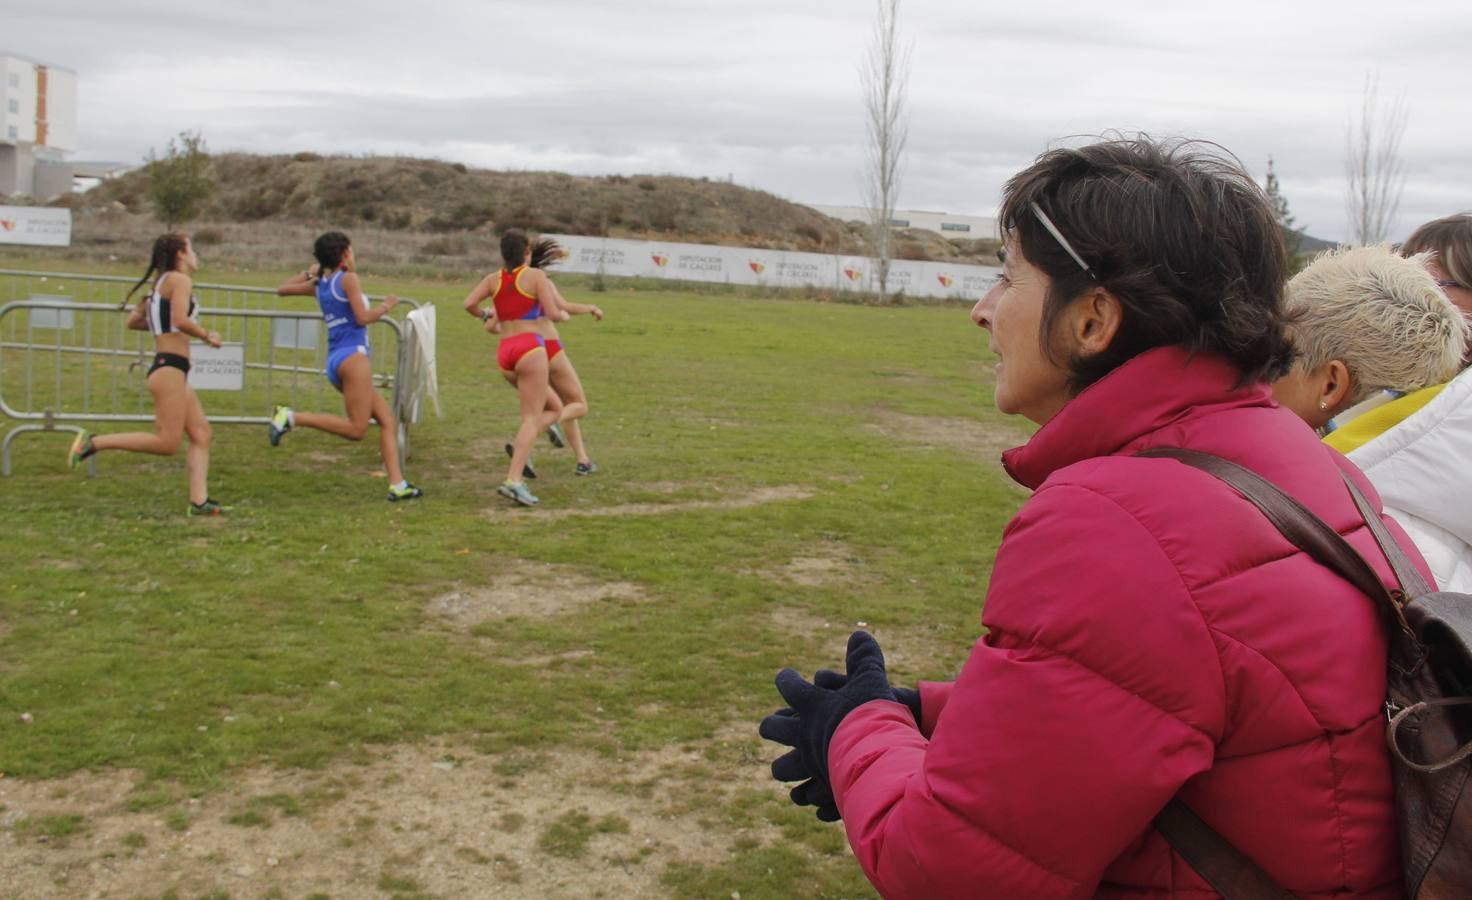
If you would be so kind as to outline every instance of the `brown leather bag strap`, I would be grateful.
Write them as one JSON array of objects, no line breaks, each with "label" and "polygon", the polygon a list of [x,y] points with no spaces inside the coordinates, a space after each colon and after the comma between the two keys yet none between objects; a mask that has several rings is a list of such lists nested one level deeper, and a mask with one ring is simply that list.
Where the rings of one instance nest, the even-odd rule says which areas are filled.
[{"label": "brown leather bag strap", "polygon": [[1432,591],[1431,587],[1408,557],[1400,544],[1390,533],[1380,516],[1376,514],[1363,494],[1347,473],[1341,473],[1352,497],[1364,520],[1386,556],[1407,599],[1414,599]]},{"label": "brown leather bag strap", "polygon": [[[1223,458],[1199,451],[1167,447],[1143,451],[1137,456],[1173,459],[1202,470],[1225,482],[1260,510],[1290,542],[1350,582],[1382,606],[1400,628],[1409,631],[1400,599],[1386,587],[1371,564],[1333,528],[1275,485],[1250,470]],[[1370,512],[1364,516],[1373,534],[1384,533],[1388,546],[1382,544],[1383,550],[1400,552],[1398,544],[1385,530],[1377,515]]]},{"label": "brown leather bag strap", "polygon": [[1202,820],[1188,807],[1178,799],[1174,799],[1156,816],[1155,825],[1176,851],[1207,883],[1227,900],[1294,900],[1295,896],[1280,886],[1232,844]]}]

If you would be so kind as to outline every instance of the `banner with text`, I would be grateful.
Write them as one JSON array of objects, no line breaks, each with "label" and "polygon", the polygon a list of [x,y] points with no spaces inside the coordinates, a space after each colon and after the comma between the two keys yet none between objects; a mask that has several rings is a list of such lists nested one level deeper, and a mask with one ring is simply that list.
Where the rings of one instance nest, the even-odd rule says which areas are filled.
[{"label": "banner with text", "polygon": [[[549,234],[567,253],[556,269],[577,273],[721,283],[759,287],[797,288],[808,287],[841,291],[870,292],[878,289],[873,260],[864,257],[667,242],[640,241],[584,236]],[[925,261],[893,260],[890,266],[888,290],[916,297],[979,299],[1000,272],[1000,267]]]},{"label": "banner with text", "polygon": [[189,384],[197,390],[240,391],[244,390],[245,360],[245,344],[237,343],[224,344],[218,348],[196,343],[191,346],[191,366],[187,378]]},{"label": "banner with text", "polygon": [[8,244],[48,246],[69,246],[71,242],[71,211],[63,208],[6,206],[0,206],[0,245]]}]

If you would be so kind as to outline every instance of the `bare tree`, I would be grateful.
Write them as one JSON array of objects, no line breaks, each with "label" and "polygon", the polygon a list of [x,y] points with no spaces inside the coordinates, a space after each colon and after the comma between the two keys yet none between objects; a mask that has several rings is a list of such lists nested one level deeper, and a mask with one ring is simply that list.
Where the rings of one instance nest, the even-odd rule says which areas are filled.
[{"label": "bare tree", "polygon": [[909,51],[898,44],[898,0],[877,0],[877,13],[871,43],[860,69],[860,80],[864,92],[868,137],[864,186],[864,193],[870,216],[872,253],[879,294],[887,295],[892,246],[892,224],[899,187],[901,158],[908,136],[908,119],[905,102],[909,70]]},{"label": "bare tree", "polygon": [[1383,107],[1378,98],[1379,76],[1366,75],[1358,128],[1352,119],[1347,131],[1346,171],[1348,182],[1346,198],[1353,240],[1360,245],[1386,242],[1397,213],[1405,181],[1404,167],[1400,154],[1400,145],[1408,120],[1408,108],[1403,91]]}]

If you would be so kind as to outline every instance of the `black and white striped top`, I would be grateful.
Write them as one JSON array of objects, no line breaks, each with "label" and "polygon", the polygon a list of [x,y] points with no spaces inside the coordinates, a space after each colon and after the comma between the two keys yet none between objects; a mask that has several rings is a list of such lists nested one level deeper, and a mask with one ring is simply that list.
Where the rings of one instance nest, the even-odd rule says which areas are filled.
[{"label": "black and white striped top", "polygon": [[[180,330],[172,320],[172,302],[160,294],[160,286],[168,273],[164,274],[156,282],[147,302],[147,319],[150,332],[155,336],[176,332]],[[189,300],[187,317],[193,322],[197,311],[197,302],[192,294]]]}]

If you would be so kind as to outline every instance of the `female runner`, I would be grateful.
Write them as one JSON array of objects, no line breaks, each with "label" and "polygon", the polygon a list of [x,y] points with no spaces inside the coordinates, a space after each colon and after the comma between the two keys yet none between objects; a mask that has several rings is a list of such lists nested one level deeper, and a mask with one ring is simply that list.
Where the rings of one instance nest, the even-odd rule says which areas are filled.
[{"label": "female runner", "polygon": [[278,286],[278,295],[316,296],[328,329],[328,356],[325,374],[333,386],[343,395],[348,418],[325,414],[296,412],[286,406],[277,406],[267,431],[271,446],[277,446],[282,436],[297,426],[313,428],[355,441],[362,440],[372,419],[380,426],[380,451],[390,482],[388,498],[391,502],[421,498],[423,491],[407,482],[400,467],[397,437],[397,422],[385,399],[374,389],[366,326],[384,317],[398,302],[397,296],[387,295],[377,307],[369,308],[356,273],[354,250],[347,235],[335,231],[322,234],[313,245],[316,265]]},{"label": "female runner", "polygon": [[[543,272],[529,266],[532,248],[526,233],[519,229],[510,229],[501,236],[501,251],[506,267],[485,277],[468,295],[464,304],[467,311],[486,322],[487,330],[499,329],[502,334],[497,357],[502,376],[517,389],[520,402],[520,425],[512,445],[506,481],[496,489],[499,494],[529,507],[540,502],[527,488],[523,479],[536,435],[561,419],[564,405],[549,388],[549,363],[561,350],[557,340],[548,341],[541,331],[541,324],[547,317],[565,317],[560,298]],[[479,307],[489,298],[494,309],[481,311]]]},{"label": "female runner", "polygon": [[149,268],[131,290],[123,305],[157,272],[161,273],[148,296],[131,309],[126,323],[129,329],[150,331],[155,337],[155,356],[145,380],[155,405],[155,431],[104,435],[82,431],[72,443],[67,460],[73,470],[85,459],[105,450],[122,450],[169,456],[175,455],[185,433],[189,440],[186,458],[191,516],[218,516],[227,509],[208,496],[207,481],[211,429],[194,389],[186,382],[190,366],[189,337],[199,338],[217,349],[222,342],[217,332],[204,330],[195,320],[197,304],[193,296],[191,274],[198,269],[198,259],[186,234],[172,232],[155,239]]},{"label": "female runner", "polygon": [[[565,406],[561,419],[566,431],[566,442],[571,444],[577,459],[574,474],[580,476],[589,475],[597,471],[597,466],[588,455],[581,435],[579,419],[587,414],[589,408],[584,390],[551,318],[540,321],[543,335],[551,342],[555,341],[562,350],[549,361],[549,383]],[[542,238],[533,247],[529,266],[543,270],[561,260],[562,248],[552,238]],[[553,283],[548,279],[564,311],[570,315],[589,314],[597,321],[603,321],[603,311],[597,305],[573,303],[564,299]],[[548,430],[555,446],[560,446],[562,436],[560,427],[555,424]]]},{"label": "female runner", "polygon": [[[581,433],[578,420],[588,412],[587,399],[579,378],[561,341],[552,316],[535,319],[540,334],[546,339],[549,350],[549,383],[563,407],[560,420],[548,427],[548,435],[554,447],[560,448],[570,443],[578,459],[573,473],[578,476],[591,475],[598,468],[588,455]],[[533,244],[528,265],[534,269],[544,270],[561,259],[561,248],[554,239],[544,238]],[[597,305],[568,302],[548,278],[548,283],[566,315],[556,317],[565,322],[570,315],[591,314],[596,321],[602,321],[603,311]],[[484,317],[479,308],[479,299],[473,291],[466,301],[466,311],[478,318],[485,318],[487,332],[499,333],[501,329],[494,311],[487,311]],[[529,461],[524,473],[536,477]],[[514,445],[507,443],[509,456]]]}]

